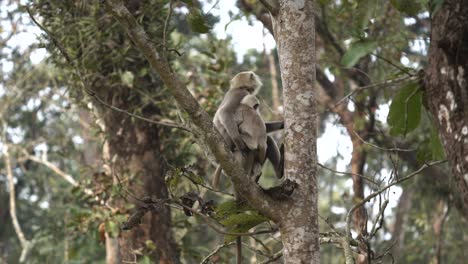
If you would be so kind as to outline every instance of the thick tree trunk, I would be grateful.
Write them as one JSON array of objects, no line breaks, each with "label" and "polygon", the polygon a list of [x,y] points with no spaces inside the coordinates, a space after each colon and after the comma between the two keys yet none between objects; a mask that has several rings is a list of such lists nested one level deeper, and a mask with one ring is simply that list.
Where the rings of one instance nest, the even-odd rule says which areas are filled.
[{"label": "thick tree trunk", "polygon": [[[104,121],[108,135],[108,140],[110,157],[118,157],[117,162],[111,166],[113,176],[120,179],[113,179],[116,183],[124,178],[130,180],[126,188],[136,196],[140,198],[147,197],[154,197],[160,199],[168,198],[168,193],[164,179],[166,170],[160,149],[159,129],[153,125],[145,122],[132,120],[130,116],[106,109],[104,116]],[[135,251],[149,252],[146,247],[146,241],[151,240],[156,245],[156,249],[151,255],[159,264],[176,263],[176,247],[171,235],[171,216],[169,207],[163,207],[157,212],[149,212],[143,218],[141,224],[130,231],[123,232],[119,238],[120,261],[134,261],[138,257]],[[127,95],[121,95],[120,99],[129,97]],[[122,206],[127,203],[125,201],[121,201]],[[116,99],[116,93],[112,96]],[[121,108],[127,108],[122,104]]]},{"label": "thick tree trunk", "polygon": [[281,221],[280,228],[284,250],[284,257],[285,263],[320,263],[317,198],[316,141],[317,120],[316,112],[315,65],[315,48],[314,1],[286,0],[280,0],[279,9],[273,20],[279,56],[283,89],[285,113],[285,172],[286,178],[296,181],[299,186],[293,194],[291,203],[282,204],[284,215]]},{"label": "thick tree trunk", "polygon": [[432,22],[431,43],[429,50],[429,64],[425,71],[424,85],[426,94],[425,101],[436,122],[442,142],[460,194],[462,198],[464,210],[468,211],[468,14],[468,0],[445,0],[442,6],[435,15]]}]

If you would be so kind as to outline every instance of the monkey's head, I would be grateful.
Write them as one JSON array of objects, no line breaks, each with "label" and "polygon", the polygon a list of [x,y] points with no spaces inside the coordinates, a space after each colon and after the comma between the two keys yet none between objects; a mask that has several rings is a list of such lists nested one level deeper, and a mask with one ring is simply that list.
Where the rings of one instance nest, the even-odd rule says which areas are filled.
[{"label": "monkey's head", "polygon": [[254,72],[250,71],[244,71],[246,72],[241,72],[234,76],[230,82],[230,88],[233,89],[245,89],[251,94],[256,94],[261,87],[262,83],[259,77]]},{"label": "monkey's head", "polygon": [[246,105],[256,110],[258,109],[259,105],[259,101],[256,97],[255,95],[251,94],[246,96],[242,99],[241,104],[242,104]]}]

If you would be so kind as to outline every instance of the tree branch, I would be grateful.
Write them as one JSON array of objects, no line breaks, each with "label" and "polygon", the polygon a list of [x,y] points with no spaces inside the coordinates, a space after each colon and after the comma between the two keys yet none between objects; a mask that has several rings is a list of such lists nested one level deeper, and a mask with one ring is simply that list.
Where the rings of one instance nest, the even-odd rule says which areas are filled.
[{"label": "tree branch", "polygon": [[16,202],[15,187],[14,183],[13,174],[9,152],[9,147],[5,140],[3,146],[4,163],[5,161],[7,180],[8,178],[9,192],[10,214],[15,232],[19,240],[22,249],[20,258],[19,262],[21,263],[25,261],[28,253],[32,246],[31,242],[26,239],[21,227],[17,218],[16,207]]},{"label": "tree branch", "polygon": [[351,230],[350,232],[351,226],[351,216],[354,211],[358,208],[366,203],[378,195],[385,191],[391,187],[401,183],[421,173],[424,169],[440,164],[447,162],[448,161],[444,160],[442,161],[438,161],[426,164],[425,164],[415,171],[403,178],[399,180],[393,182],[383,187],[379,190],[369,195],[359,203],[352,207],[352,208],[348,213],[346,217],[346,233],[350,238],[351,236]]},{"label": "tree branch", "polygon": [[230,246],[235,244],[237,242],[235,241],[225,244],[218,245],[215,249],[215,250],[208,254],[200,263],[200,264],[204,264],[209,263],[209,259],[216,254],[222,249]]},{"label": "tree branch", "polygon": [[148,61],[151,67],[160,77],[170,92],[181,107],[186,111],[193,122],[202,132],[202,138],[207,144],[227,175],[229,175],[234,184],[236,191],[255,208],[268,217],[273,220],[278,220],[277,212],[274,207],[278,202],[266,195],[261,188],[250,179],[246,180],[246,174],[243,170],[239,170],[239,166],[234,161],[233,155],[228,149],[224,141],[219,133],[214,127],[210,117],[198,103],[178,77],[172,70],[167,59],[161,55],[151,41],[144,30],[120,0],[106,0],[104,2],[108,10],[121,25],[134,43],[139,49]]},{"label": "tree branch", "polygon": [[30,155],[25,151],[23,151],[25,155],[25,158],[32,161],[43,165],[47,167],[73,186],[81,188],[85,194],[95,198],[95,200],[100,203],[104,205],[108,208],[113,211],[116,211],[116,209],[109,205],[107,201],[105,201],[97,195],[90,189],[88,188],[84,188],[69,174],[68,174],[60,169],[52,163],[46,160]]}]

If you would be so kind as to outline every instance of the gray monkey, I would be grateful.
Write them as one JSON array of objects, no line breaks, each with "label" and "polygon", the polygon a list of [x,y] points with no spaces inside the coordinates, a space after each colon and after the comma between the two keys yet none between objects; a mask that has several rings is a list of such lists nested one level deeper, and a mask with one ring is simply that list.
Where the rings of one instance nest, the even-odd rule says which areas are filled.
[{"label": "gray monkey", "polygon": [[[235,114],[245,96],[250,95],[255,95],[261,87],[262,83],[259,77],[252,71],[238,73],[230,82],[230,88],[227,92],[223,100],[214,117],[213,121],[215,126],[221,134],[231,150],[240,150],[242,154],[247,152],[248,148],[246,144],[243,140],[240,134],[238,125],[235,120]],[[274,166],[276,176],[280,179],[283,175],[280,151],[275,141],[269,136],[267,136],[267,141],[266,156]],[[267,133],[284,128],[284,121],[264,122]],[[221,172],[219,165],[213,177],[213,186],[217,186]]]},{"label": "gray monkey", "polygon": [[[245,159],[244,169],[257,183],[262,171],[262,167],[266,159],[267,145],[267,135],[265,123],[263,119],[258,111],[259,103],[258,99],[253,95],[249,94],[243,98],[239,107],[235,114],[235,120],[238,125],[240,134],[242,139],[246,145],[248,150],[243,155]],[[236,153],[238,157],[240,156],[237,151]]]}]

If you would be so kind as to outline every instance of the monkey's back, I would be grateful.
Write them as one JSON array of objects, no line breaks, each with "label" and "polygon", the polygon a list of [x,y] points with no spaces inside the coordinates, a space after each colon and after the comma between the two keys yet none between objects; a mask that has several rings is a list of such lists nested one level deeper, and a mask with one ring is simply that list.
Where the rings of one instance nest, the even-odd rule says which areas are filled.
[{"label": "monkey's back", "polygon": [[227,127],[226,122],[235,122],[235,114],[240,105],[240,103],[245,96],[249,94],[247,90],[241,89],[229,89],[226,93],[219,107],[214,116],[213,121],[215,126],[222,136],[223,138],[230,148],[234,148],[234,143],[232,138],[230,137],[226,127]]}]

